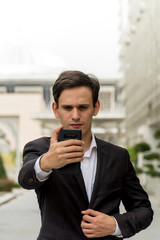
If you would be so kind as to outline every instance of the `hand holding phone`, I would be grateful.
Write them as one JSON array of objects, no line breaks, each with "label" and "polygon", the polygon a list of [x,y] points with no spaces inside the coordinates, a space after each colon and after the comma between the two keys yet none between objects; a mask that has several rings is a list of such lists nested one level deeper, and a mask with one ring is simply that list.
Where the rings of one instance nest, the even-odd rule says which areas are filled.
[{"label": "hand holding phone", "polygon": [[83,159],[83,143],[81,139],[81,130],[67,129],[62,129],[62,127],[60,127],[54,130],[50,141],[50,145],[48,150],[42,157],[40,161],[40,166],[42,170],[47,172],[53,169],[63,174],[79,174],[80,172],[80,163]]},{"label": "hand holding phone", "polygon": [[[82,131],[79,129],[61,129],[61,130],[58,136],[58,141],[65,141],[70,139],[74,139],[81,140],[82,138]],[[65,166],[59,169],[60,172],[64,174],[79,174],[80,172],[80,163],[78,162],[76,163],[72,163]]]}]

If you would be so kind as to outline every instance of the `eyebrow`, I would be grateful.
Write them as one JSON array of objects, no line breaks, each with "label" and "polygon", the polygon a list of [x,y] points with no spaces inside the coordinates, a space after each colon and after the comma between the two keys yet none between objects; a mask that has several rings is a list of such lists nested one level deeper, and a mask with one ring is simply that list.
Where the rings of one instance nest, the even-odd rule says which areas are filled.
[{"label": "eyebrow", "polygon": [[87,104],[83,103],[85,104],[80,104],[76,106],[74,106],[70,104],[65,104],[61,105],[62,108],[67,107],[77,107],[86,106],[87,107],[91,105],[89,104]]}]

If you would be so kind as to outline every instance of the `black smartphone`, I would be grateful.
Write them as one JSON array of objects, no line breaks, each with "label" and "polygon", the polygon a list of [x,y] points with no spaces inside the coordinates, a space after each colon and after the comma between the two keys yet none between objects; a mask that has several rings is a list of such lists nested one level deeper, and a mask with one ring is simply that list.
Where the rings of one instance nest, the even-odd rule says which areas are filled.
[{"label": "black smartphone", "polygon": [[59,134],[58,137],[58,141],[62,141],[72,139],[76,139],[81,140],[82,138],[82,131],[79,129],[62,129]]},{"label": "black smartphone", "polygon": [[[71,139],[75,139],[80,140],[82,139],[82,131],[79,129],[61,129],[61,130],[58,136],[58,141],[63,141]],[[79,163],[75,163],[69,164],[57,170],[61,173],[64,174],[79,174],[80,172],[80,163],[78,162]]]}]

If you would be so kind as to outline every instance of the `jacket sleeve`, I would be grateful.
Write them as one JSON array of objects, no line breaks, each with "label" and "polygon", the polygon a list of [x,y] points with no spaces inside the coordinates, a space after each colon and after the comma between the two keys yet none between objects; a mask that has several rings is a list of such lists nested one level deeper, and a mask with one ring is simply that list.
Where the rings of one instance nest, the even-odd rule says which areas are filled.
[{"label": "jacket sleeve", "polygon": [[122,197],[122,201],[124,206],[126,210],[126,212],[122,214],[116,214],[112,215],[116,218],[121,231],[124,238],[128,238],[132,236],[142,230],[148,227],[152,221],[153,217],[153,210],[152,210],[150,201],[149,201],[147,193],[144,190],[140,184],[139,180],[136,175],[135,171],[129,158],[129,155],[127,151],[127,161],[124,180],[123,184]]},{"label": "jacket sleeve", "polygon": [[27,189],[35,189],[39,187],[45,183],[46,182],[40,182],[36,177],[36,176],[34,168],[35,163],[39,157],[43,154],[48,151],[49,145],[49,138],[41,138],[30,142],[25,145],[23,153],[23,165],[19,173],[18,180],[19,184],[24,188]]}]

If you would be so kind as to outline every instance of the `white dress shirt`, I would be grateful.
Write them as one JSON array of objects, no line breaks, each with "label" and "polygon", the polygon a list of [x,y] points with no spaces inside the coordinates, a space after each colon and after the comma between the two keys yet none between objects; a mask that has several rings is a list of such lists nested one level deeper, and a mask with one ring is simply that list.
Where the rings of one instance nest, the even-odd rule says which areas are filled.
[{"label": "white dress shirt", "polygon": [[95,178],[97,166],[97,145],[95,139],[94,134],[92,134],[92,141],[90,147],[87,152],[84,153],[84,159],[81,163],[81,169],[85,185],[88,198],[89,202],[90,201],[93,189]]},{"label": "white dress shirt", "polygon": [[[84,159],[80,164],[83,177],[87,194],[88,198],[89,202],[90,201],[93,189],[95,178],[97,166],[97,146],[94,134],[92,132],[92,139],[90,147],[84,154]],[[40,167],[40,160],[43,155],[37,159],[37,160],[34,167],[37,179],[42,182],[43,181],[47,180],[49,176],[52,172],[52,170],[49,172],[44,172]],[[117,236],[121,236],[121,232],[116,219],[114,218],[116,222],[116,230],[113,235]]]}]

